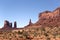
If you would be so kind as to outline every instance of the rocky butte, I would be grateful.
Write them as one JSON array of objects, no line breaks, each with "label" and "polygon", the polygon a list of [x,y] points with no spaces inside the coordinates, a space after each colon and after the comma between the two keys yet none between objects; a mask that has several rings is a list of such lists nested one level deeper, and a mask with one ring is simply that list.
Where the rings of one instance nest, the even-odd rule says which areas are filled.
[{"label": "rocky butte", "polygon": [[3,30],[8,30],[17,29],[17,24],[15,20],[14,24],[14,27],[12,27],[12,23],[6,20],[4,22],[4,26],[0,29]]},{"label": "rocky butte", "polygon": [[40,13],[38,17],[38,21],[37,22],[33,24],[30,19],[29,25],[28,25],[24,28],[33,28],[44,27],[49,26],[47,27],[51,26],[50,27],[56,26],[60,26],[60,7],[59,7],[53,11],[45,11]]},{"label": "rocky butte", "polygon": [[[38,17],[38,21],[36,23],[32,23],[31,20],[31,18],[28,25],[23,28],[34,28],[45,27],[49,26],[47,27],[51,26],[50,27],[56,26],[60,26],[60,7],[59,7],[53,11],[45,11],[40,13]],[[12,27],[12,23],[8,22],[10,21],[5,20],[4,23],[4,25],[2,29],[11,29],[9,30],[14,29],[19,29],[21,28],[17,28],[17,24],[15,20],[14,25],[14,27]]]}]

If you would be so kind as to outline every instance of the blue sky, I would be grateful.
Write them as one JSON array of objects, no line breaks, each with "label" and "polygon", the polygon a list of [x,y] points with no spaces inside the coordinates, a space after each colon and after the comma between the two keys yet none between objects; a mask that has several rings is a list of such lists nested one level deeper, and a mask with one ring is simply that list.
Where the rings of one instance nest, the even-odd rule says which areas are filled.
[{"label": "blue sky", "polygon": [[18,28],[19,27],[23,27],[29,23],[29,19],[31,19],[34,24],[38,19],[38,15],[41,11],[42,12],[46,10],[50,10],[51,11],[57,8],[58,7],[60,7],[60,0],[0,0],[0,28],[3,27],[4,23],[4,20],[7,20],[13,23],[14,23],[15,20],[17,23]]}]

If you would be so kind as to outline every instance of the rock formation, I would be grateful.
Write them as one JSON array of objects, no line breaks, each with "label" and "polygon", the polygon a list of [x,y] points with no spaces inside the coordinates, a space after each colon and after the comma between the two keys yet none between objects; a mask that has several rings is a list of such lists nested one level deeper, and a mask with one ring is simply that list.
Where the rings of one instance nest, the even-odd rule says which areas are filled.
[{"label": "rock formation", "polygon": [[14,24],[14,28],[17,28],[17,24],[15,20]]},{"label": "rock formation", "polygon": [[[38,21],[36,23],[32,23],[31,20],[31,18],[28,25],[23,28],[34,28],[43,27],[50,26],[51,27],[56,26],[60,26],[60,7],[59,7],[53,11],[45,11],[40,13],[38,17]],[[4,25],[3,29],[4,28],[5,29],[16,29],[17,28],[17,24],[15,20],[14,25],[14,27],[12,28],[12,23],[8,22],[10,21],[5,20]]]},{"label": "rock formation", "polygon": [[12,23],[8,22],[10,21],[5,20],[4,23],[4,25],[2,29],[11,30],[12,29],[16,29],[17,28],[17,24],[15,20],[14,25],[14,27],[12,27]]},{"label": "rock formation", "polygon": [[51,27],[56,26],[60,26],[60,7],[59,7],[53,11],[45,11],[40,13],[38,19],[38,21],[31,26],[25,26],[30,28],[35,27],[33,28],[37,27],[41,27],[50,26]]},{"label": "rock formation", "polygon": [[60,7],[58,8],[52,12],[50,11],[46,11],[39,14],[39,19],[36,24],[37,24],[37,23],[42,25],[43,26],[60,26]]},{"label": "rock formation", "polygon": [[29,25],[30,26],[34,24],[32,23],[31,20],[30,18]]},{"label": "rock formation", "polygon": [[9,21],[5,20],[4,23],[4,25],[2,29],[11,29],[12,27],[10,25]]}]

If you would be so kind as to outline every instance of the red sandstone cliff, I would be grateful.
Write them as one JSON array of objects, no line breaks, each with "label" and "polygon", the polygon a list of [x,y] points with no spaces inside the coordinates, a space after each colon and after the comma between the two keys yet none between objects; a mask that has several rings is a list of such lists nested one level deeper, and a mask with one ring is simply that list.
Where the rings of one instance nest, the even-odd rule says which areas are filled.
[{"label": "red sandstone cliff", "polygon": [[53,26],[51,27],[56,26],[60,26],[60,7],[59,7],[53,11],[45,11],[39,14],[38,21],[34,24],[30,25],[30,24],[27,26],[25,26],[30,28],[31,27],[35,27],[48,26]]}]

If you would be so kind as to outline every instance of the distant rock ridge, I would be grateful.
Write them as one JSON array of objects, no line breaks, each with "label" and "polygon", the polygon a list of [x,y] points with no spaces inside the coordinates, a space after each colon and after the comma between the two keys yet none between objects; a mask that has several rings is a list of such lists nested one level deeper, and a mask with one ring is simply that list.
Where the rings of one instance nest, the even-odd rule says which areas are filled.
[{"label": "distant rock ridge", "polygon": [[[56,27],[60,26],[60,7],[59,7],[53,11],[48,11],[48,10],[40,13],[38,17],[38,21],[36,23],[32,23],[31,18],[28,25],[23,28],[33,28],[46,27],[51,27],[58,26]],[[4,25],[2,29],[10,29],[8,30],[13,29],[19,29],[21,28],[17,28],[17,24],[15,20],[14,25],[14,27],[12,27],[12,23],[8,22],[10,21],[5,20],[4,23]]]},{"label": "distant rock ridge", "polygon": [[8,22],[10,21],[5,20],[4,23],[4,25],[2,29],[10,30],[13,29],[17,29],[17,24],[15,20],[14,24],[14,27],[12,27],[12,23]]}]

